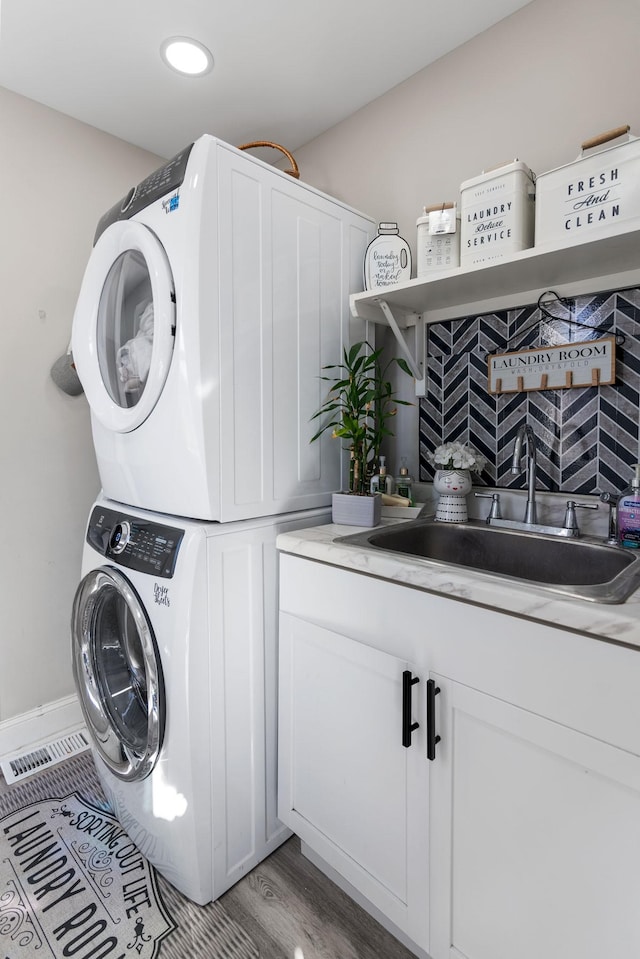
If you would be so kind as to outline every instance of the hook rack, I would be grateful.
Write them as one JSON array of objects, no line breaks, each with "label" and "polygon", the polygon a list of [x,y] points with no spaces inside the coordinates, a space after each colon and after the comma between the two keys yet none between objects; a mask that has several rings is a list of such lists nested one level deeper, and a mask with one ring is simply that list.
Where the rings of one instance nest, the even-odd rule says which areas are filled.
[{"label": "hook rack", "polygon": [[[547,291],[538,298],[537,306],[542,315],[552,321],[589,330],[592,335],[588,340],[571,339],[571,330],[559,335],[560,340],[553,340],[550,336],[544,345],[536,346],[522,344],[524,334],[542,322],[539,318],[518,331],[520,349],[515,352],[499,352],[488,357],[489,393],[525,392],[531,390],[564,389],[580,386],[603,386],[615,383],[615,343],[624,342],[624,336],[616,331],[588,325],[577,320],[571,314],[573,302],[562,299],[555,291]],[[566,318],[551,311],[548,306],[559,304],[570,313]],[[515,336],[506,341],[506,349]]]}]

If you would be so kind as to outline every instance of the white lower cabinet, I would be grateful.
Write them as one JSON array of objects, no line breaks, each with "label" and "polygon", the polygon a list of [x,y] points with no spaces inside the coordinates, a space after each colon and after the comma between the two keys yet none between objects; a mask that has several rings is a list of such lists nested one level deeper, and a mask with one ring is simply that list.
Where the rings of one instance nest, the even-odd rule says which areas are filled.
[{"label": "white lower cabinet", "polygon": [[[412,940],[426,948],[428,928],[428,865],[426,801],[427,785],[423,723],[411,732],[412,746],[403,746],[403,674],[409,671],[416,678],[409,663],[340,634],[283,613],[280,624],[280,657],[279,816],[306,843]],[[413,701],[405,726],[410,727],[424,711],[423,690],[418,680],[404,695]]]},{"label": "white lower cabinet", "polygon": [[[431,959],[596,959],[640,956],[640,650],[620,647],[571,632],[297,557],[281,556],[279,736],[279,817],[325,862]],[[411,688],[411,746],[403,746],[403,673],[419,680]]]},{"label": "white lower cabinet", "polygon": [[431,954],[434,959],[593,959],[640,955],[640,758],[571,729],[446,678],[433,675],[440,692],[436,698],[436,727],[441,740],[437,745],[430,786]]}]

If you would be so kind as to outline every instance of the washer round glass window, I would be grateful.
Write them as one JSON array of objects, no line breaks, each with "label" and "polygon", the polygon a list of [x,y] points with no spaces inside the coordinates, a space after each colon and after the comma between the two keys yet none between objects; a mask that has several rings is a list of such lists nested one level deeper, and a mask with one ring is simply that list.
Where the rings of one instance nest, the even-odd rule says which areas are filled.
[{"label": "washer round glass window", "polygon": [[73,666],[81,703],[90,733],[104,761],[117,776],[126,780],[143,778],[151,772],[161,748],[164,728],[164,696],[160,662],[151,628],[141,603],[127,579],[115,569],[104,567],[88,574],[80,584],[74,602],[72,625],[74,649]]},{"label": "washer round glass window", "polygon": [[122,408],[131,408],[138,403],[144,391],[151,366],[154,332],[154,310],[151,280],[148,267],[143,254],[137,250],[128,250],[117,257],[106,276],[98,307],[97,320],[97,341],[100,370],[103,382],[112,400]]}]

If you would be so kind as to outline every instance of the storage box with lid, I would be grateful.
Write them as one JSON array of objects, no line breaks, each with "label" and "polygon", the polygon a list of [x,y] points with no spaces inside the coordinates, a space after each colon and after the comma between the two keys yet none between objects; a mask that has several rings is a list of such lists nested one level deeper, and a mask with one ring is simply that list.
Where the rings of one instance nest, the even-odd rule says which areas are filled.
[{"label": "storage box with lid", "polygon": [[416,273],[417,277],[423,277],[439,271],[453,269],[460,266],[460,217],[455,203],[447,202],[424,208],[424,215],[417,219]]},{"label": "storage box with lid", "polygon": [[463,268],[479,264],[490,264],[533,246],[534,240],[535,175],[522,161],[516,160],[484,172],[480,175],[461,184],[461,264]]},{"label": "storage box with lid", "polygon": [[617,228],[624,229],[635,219],[640,227],[640,138],[630,135],[628,126],[623,126],[594,137],[581,145],[581,152],[576,160],[539,176],[537,182],[536,220],[535,237],[536,247],[552,247],[565,246],[586,241]]}]

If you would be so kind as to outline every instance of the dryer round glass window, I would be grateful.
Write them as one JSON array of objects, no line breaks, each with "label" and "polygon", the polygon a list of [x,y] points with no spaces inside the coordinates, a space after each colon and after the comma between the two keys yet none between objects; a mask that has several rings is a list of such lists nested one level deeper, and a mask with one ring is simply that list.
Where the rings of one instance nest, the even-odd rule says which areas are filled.
[{"label": "dryer round glass window", "polygon": [[154,332],[154,311],[153,294],[148,266],[144,257],[138,250],[130,250],[120,254],[107,274],[99,301],[97,316],[97,338],[99,366],[103,382],[112,400],[121,407],[130,408],[138,403],[145,389],[151,366]]},{"label": "dryer round glass window", "polygon": [[167,254],[154,233],[141,223],[126,220],[111,224],[97,241],[86,268],[73,319],[72,352],[77,371],[93,415],[107,429],[117,432],[129,432],[138,428],[149,417],[162,393],[171,366],[176,330],[176,294]]},{"label": "dryer round glass window", "polygon": [[92,739],[101,757],[114,774],[125,780],[143,779],[152,771],[161,748],[164,729],[164,692],[160,660],[150,623],[140,600],[127,579],[113,567],[103,567],[89,573],[79,585],[74,602],[72,618],[73,665],[82,708]]}]

